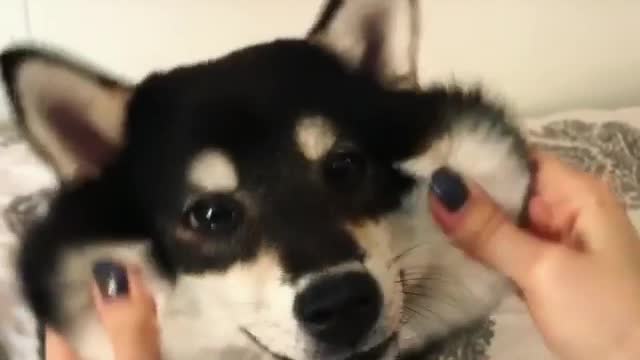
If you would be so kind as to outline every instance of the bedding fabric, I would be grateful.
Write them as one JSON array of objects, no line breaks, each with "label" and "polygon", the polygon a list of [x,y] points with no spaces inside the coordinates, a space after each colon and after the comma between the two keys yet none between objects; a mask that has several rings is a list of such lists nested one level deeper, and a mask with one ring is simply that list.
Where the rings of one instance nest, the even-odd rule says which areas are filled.
[{"label": "bedding fabric", "polygon": [[[13,277],[12,262],[18,235],[22,233],[31,221],[46,212],[48,199],[54,193],[55,185],[53,176],[35,157],[24,142],[12,129],[0,129],[0,207],[3,211],[3,220],[0,224],[0,349],[0,359],[32,360],[37,358],[34,322],[21,300]],[[523,121],[531,143],[556,154],[584,170],[609,180],[617,194],[627,205],[634,225],[640,227],[640,107],[613,111],[603,110],[584,110],[553,114],[548,116]],[[536,332],[523,304],[517,297],[510,297],[488,318],[476,325],[452,335],[444,341],[433,346],[427,360],[540,360],[553,359]]]}]

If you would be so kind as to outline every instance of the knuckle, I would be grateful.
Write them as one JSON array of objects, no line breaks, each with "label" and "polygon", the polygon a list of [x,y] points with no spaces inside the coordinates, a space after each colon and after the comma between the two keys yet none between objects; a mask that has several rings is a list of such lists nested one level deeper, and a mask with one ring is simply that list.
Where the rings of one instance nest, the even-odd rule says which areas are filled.
[{"label": "knuckle", "polygon": [[609,183],[609,182],[602,178],[598,178],[594,177],[592,180],[593,188],[594,192],[595,192],[600,196],[604,197],[605,196],[610,196],[613,194],[612,189]]},{"label": "knuckle", "polygon": [[479,238],[484,241],[488,241],[493,238],[497,237],[504,228],[507,221],[505,216],[498,211],[494,210],[489,212],[481,231],[479,234]]},{"label": "knuckle", "polygon": [[605,180],[605,179],[588,174],[584,174],[583,180],[580,187],[583,198],[585,204],[594,208],[604,208],[611,204],[617,202],[617,198],[610,183]]},{"label": "knuckle", "polygon": [[542,288],[551,283],[555,283],[561,273],[561,267],[565,259],[562,252],[553,250],[546,253],[534,261],[531,266],[531,270],[529,273],[528,283],[531,288],[538,289]]}]

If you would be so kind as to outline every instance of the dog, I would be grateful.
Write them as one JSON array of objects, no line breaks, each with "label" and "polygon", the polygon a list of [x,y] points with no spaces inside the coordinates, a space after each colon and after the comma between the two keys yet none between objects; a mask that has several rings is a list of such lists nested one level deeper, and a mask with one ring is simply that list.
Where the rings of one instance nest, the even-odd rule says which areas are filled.
[{"label": "dog", "polygon": [[218,59],[151,74],[137,84],[130,84],[63,52],[33,45],[14,46],[1,54],[3,78],[19,125],[35,151],[56,171],[61,187],[46,216],[31,228],[22,241],[17,268],[24,295],[37,318],[61,332],[84,359],[113,359],[112,350],[94,311],[90,295],[93,265],[102,260],[139,266],[157,304],[164,359],[390,359],[407,357],[447,334],[488,315],[512,287],[510,280],[457,251],[432,221],[426,197],[432,173],[444,165],[480,185],[516,220],[523,215],[532,173],[524,137],[506,108],[476,89],[435,85],[420,90],[410,84],[415,73],[410,48],[415,42],[415,0],[333,0],[327,2],[305,39],[281,39],[236,50]]}]

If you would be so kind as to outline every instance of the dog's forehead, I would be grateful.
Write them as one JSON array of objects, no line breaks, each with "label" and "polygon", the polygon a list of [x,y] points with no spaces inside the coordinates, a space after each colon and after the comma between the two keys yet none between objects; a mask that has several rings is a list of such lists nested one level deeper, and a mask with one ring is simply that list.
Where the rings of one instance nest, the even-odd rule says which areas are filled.
[{"label": "dog's forehead", "polygon": [[[139,86],[131,104],[131,136],[136,143],[139,138],[150,138],[145,143],[164,147],[168,136],[196,153],[211,149],[220,149],[236,160],[244,155],[254,158],[258,155],[267,156],[276,153],[299,152],[309,159],[319,159],[330,149],[337,137],[352,138],[360,132],[353,129],[359,119],[371,120],[366,114],[377,103],[370,98],[377,95],[376,88],[365,77],[352,73],[332,55],[304,41],[283,41],[246,48],[210,62],[175,69],[165,74],[151,76]],[[161,135],[165,141],[158,141]]]},{"label": "dog's forehead", "polygon": [[[368,76],[356,76],[356,72],[349,68],[334,55],[321,48],[302,40],[282,40],[273,42],[255,45],[238,50],[216,59],[197,64],[179,67],[157,76],[164,82],[164,90],[169,90],[173,96],[180,98],[184,104],[205,106],[220,100],[227,101],[235,97],[247,101],[251,100],[257,105],[268,103],[281,105],[278,100],[286,98],[289,105],[299,105],[312,99],[319,101],[326,99],[339,98],[336,93],[347,92],[349,87],[366,80]],[[332,87],[333,92],[326,92],[326,86]],[[363,84],[363,88],[372,84]]]},{"label": "dog's forehead", "polygon": [[163,178],[173,188],[181,187],[185,180],[206,192],[247,190],[256,196],[258,190],[262,192],[284,191],[313,192],[321,191],[321,163],[332,150],[345,146],[371,156],[386,158],[385,154],[380,155],[387,132],[374,130],[388,120],[389,107],[384,100],[390,93],[365,75],[352,72],[330,53],[303,41],[283,41],[244,49],[212,62],[176,69],[165,74],[149,78],[139,86],[130,103],[128,145],[125,159],[132,158],[128,163],[134,178]]},{"label": "dog's forehead", "polygon": [[339,134],[337,126],[330,118],[320,115],[306,115],[295,118],[291,124],[273,124],[282,128],[277,130],[271,129],[270,134],[265,133],[260,137],[253,137],[249,140],[237,134],[228,134],[227,138],[236,137],[234,143],[222,142],[203,142],[186,156],[187,162],[186,174],[189,185],[203,192],[232,192],[241,188],[258,187],[267,191],[274,182],[278,189],[282,184],[299,185],[313,183],[313,168],[317,169],[333,150],[337,142],[355,144],[356,140]]},{"label": "dog's forehead", "polygon": [[355,118],[354,114],[376,103],[370,100],[381,92],[374,80],[363,74],[359,74],[349,69],[333,55],[324,50],[305,41],[287,40],[253,46],[237,51],[215,60],[190,66],[181,67],[163,74],[151,76],[138,87],[137,105],[156,107],[157,116],[173,116],[175,127],[199,124],[198,131],[207,126],[218,133],[228,133],[240,129],[247,131],[259,131],[263,136],[268,129],[282,130],[306,116],[323,115],[338,123],[346,118]]}]

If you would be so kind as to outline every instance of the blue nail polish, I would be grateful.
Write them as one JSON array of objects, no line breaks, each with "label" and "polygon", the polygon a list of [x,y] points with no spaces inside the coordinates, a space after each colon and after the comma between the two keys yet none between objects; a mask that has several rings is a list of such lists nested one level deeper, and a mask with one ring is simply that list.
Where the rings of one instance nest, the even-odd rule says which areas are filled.
[{"label": "blue nail polish", "polygon": [[467,188],[460,176],[446,167],[442,167],[434,172],[431,179],[430,191],[436,196],[449,211],[454,212],[460,209],[464,205],[467,200],[469,193]]},{"label": "blue nail polish", "polygon": [[129,288],[128,279],[126,269],[122,266],[109,261],[101,261],[94,264],[93,270],[93,274],[101,293],[104,298],[113,298],[128,296]]}]

